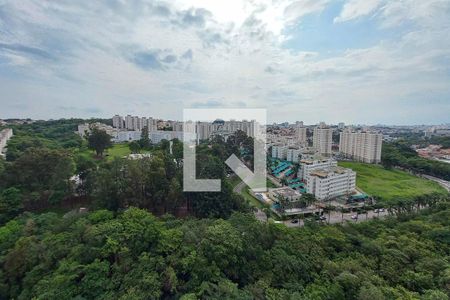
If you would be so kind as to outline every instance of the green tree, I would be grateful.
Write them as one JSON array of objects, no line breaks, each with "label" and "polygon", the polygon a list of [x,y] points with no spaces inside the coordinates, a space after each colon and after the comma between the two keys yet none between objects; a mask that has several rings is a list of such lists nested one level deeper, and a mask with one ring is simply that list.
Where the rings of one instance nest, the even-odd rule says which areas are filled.
[{"label": "green tree", "polygon": [[5,223],[20,213],[23,207],[22,200],[22,195],[19,189],[12,187],[4,190],[0,195],[0,225]]},{"label": "green tree", "polygon": [[146,126],[142,129],[141,133],[141,137],[139,141],[139,144],[142,149],[146,149],[147,150],[150,148],[151,144],[151,142],[149,136],[149,131],[147,126]]},{"label": "green tree", "polygon": [[87,134],[88,147],[96,152],[96,155],[101,157],[106,149],[112,147],[111,136],[105,131],[94,127],[88,135]]},{"label": "green tree", "polygon": [[140,153],[141,149],[141,144],[135,141],[133,141],[128,144],[130,151],[134,154]]}]

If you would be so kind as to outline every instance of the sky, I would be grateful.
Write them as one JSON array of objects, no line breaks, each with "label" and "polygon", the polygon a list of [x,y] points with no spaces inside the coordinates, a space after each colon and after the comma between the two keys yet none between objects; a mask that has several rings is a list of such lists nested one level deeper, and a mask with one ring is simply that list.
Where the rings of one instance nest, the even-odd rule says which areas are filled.
[{"label": "sky", "polygon": [[450,0],[293,0],[173,0],[169,1],[125,0],[96,1],[0,0],[0,118],[27,117],[38,119],[81,117],[110,117],[115,114],[128,114],[182,120],[183,108],[265,108],[269,122],[278,122],[303,120],[306,124],[344,122],[348,124],[437,124],[450,122]]}]

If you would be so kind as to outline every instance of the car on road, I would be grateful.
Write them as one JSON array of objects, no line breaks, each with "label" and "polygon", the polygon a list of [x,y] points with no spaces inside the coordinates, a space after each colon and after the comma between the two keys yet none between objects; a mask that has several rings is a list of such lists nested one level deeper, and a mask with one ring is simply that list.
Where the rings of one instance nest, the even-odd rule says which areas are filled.
[{"label": "car on road", "polygon": [[358,219],[358,215],[353,215],[352,214],[351,219],[356,220]]},{"label": "car on road", "polygon": [[380,212],[384,212],[386,210],[383,208],[381,208],[377,211]]},{"label": "car on road", "polygon": [[300,222],[299,221],[298,219],[294,219],[290,221],[292,224],[296,224]]},{"label": "car on road", "polygon": [[324,221],[328,219],[324,216],[320,216],[319,219],[322,221]]}]

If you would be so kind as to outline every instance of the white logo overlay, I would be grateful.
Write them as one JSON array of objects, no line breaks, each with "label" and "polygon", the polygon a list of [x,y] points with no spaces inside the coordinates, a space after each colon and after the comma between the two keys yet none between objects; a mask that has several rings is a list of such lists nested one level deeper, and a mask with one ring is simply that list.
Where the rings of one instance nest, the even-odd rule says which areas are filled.
[{"label": "white logo overlay", "polygon": [[[201,140],[207,139],[216,134],[223,135],[232,134],[238,130],[242,130],[249,136],[253,138],[253,172],[233,153],[225,162],[237,176],[255,192],[267,191],[266,182],[266,109],[183,109],[183,116],[183,191],[186,192],[221,192],[221,183],[220,179],[197,179],[196,174],[196,147]],[[224,120],[225,129],[215,132],[216,127],[213,123],[216,120]]]}]

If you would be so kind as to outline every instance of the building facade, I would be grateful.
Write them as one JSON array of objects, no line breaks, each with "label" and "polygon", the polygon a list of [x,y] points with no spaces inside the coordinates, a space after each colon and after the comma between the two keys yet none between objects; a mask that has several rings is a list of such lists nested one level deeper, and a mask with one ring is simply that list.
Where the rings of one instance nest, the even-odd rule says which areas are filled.
[{"label": "building facade", "polygon": [[298,173],[298,177],[302,180],[307,181],[307,176],[308,178],[309,173],[315,170],[332,167],[336,167],[338,162],[334,160],[329,158],[316,158],[314,159],[304,159],[300,160],[300,167]]},{"label": "building facade", "polygon": [[300,159],[301,153],[302,153],[300,148],[296,147],[287,147],[286,152],[286,160],[291,162],[298,163]]},{"label": "building facade", "polygon": [[272,158],[275,158],[281,160],[286,160],[287,156],[287,146],[281,144],[277,144],[272,146]]},{"label": "building facade", "polygon": [[358,161],[368,163],[379,163],[381,160],[381,153],[383,136],[382,134],[366,132],[357,132],[345,131],[340,134],[339,151],[346,157]]},{"label": "building facade", "polygon": [[327,128],[324,124],[320,123],[322,124],[314,129],[313,138],[313,146],[320,155],[330,156],[332,153],[332,135],[333,131],[331,128]]},{"label": "building facade", "polygon": [[308,193],[312,194],[319,200],[328,200],[340,196],[346,195],[348,196],[354,192],[356,187],[356,172],[350,169],[339,167],[328,167],[330,168],[317,169],[310,172],[307,177],[306,189]]},{"label": "building facade", "polygon": [[297,127],[295,130],[297,141],[300,145],[307,145],[307,128],[305,127]]}]

